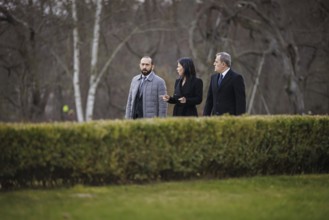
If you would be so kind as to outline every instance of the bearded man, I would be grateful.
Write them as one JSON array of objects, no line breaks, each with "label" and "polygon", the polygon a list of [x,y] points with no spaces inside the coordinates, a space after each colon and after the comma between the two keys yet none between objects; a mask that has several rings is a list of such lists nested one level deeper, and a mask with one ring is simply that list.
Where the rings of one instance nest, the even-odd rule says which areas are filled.
[{"label": "bearded man", "polygon": [[141,73],[137,75],[132,79],[130,87],[129,92],[126,108],[125,118],[128,119],[148,118],[159,117],[165,117],[167,114],[167,103],[162,99],[163,95],[167,94],[165,81],[154,73],[154,66],[152,58],[147,56],[143,56],[139,64]]}]

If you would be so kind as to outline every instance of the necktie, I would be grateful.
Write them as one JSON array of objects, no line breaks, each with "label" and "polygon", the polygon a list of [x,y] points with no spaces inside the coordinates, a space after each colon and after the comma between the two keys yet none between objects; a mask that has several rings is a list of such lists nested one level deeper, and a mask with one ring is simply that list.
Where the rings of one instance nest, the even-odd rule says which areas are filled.
[{"label": "necktie", "polygon": [[142,96],[143,92],[143,88],[146,77],[143,76],[141,80],[141,82],[139,88],[139,92],[140,98]]},{"label": "necktie", "polygon": [[218,81],[218,86],[219,88],[223,79],[223,74],[220,74]]}]

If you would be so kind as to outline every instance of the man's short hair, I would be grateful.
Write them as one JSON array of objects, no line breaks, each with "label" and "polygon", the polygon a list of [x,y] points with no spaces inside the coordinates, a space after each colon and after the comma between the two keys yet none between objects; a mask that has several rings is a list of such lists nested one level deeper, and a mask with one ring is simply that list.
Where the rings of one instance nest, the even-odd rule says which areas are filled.
[{"label": "man's short hair", "polygon": [[153,65],[153,59],[149,56],[144,56],[140,59],[146,58],[151,60],[151,65]]},{"label": "man's short hair", "polygon": [[220,61],[225,63],[228,67],[231,67],[231,58],[230,54],[229,54],[226,52],[220,52],[216,54],[216,56],[220,56]]}]

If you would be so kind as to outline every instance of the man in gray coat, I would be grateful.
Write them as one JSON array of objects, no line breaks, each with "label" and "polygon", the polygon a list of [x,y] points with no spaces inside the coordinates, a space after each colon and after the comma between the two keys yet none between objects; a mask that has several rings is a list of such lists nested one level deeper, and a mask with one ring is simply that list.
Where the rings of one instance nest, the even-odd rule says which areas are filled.
[{"label": "man in gray coat", "polygon": [[162,98],[163,95],[167,94],[165,82],[162,78],[156,75],[153,71],[154,65],[151,57],[145,56],[140,60],[140,67],[141,73],[134,77],[133,78],[130,87],[126,108],[125,118],[130,119],[160,117],[165,117],[167,114],[167,102],[164,102]]}]

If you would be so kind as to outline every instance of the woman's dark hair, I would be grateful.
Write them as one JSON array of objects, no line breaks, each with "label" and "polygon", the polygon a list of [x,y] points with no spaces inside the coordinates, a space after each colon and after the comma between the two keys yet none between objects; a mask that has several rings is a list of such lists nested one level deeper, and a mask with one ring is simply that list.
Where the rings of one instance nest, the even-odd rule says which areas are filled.
[{"label": "woman's dark hair", "polygon": [[187,79],[191,78],[196,77],[196,73],[194,64],[192,59],[188,57],[182,57],[184,58],[180,58],[178,61],[182,66],[184,70],[184,75]]}]

